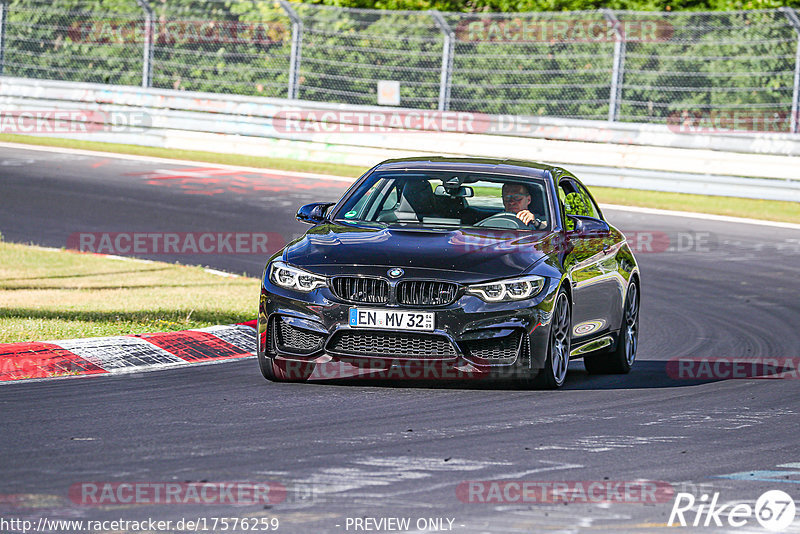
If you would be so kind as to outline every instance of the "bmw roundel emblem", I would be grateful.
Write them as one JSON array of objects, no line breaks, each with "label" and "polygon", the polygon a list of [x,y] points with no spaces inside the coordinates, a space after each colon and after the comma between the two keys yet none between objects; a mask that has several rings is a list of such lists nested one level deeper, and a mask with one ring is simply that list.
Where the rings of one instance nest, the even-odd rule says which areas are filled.
[{"label": "bmw roundel emblem", "polygon": [[388,271],[388,275],[392,278],[397,278],[401,277],[404,273],[403,269],[399,268],[393,268]]}]

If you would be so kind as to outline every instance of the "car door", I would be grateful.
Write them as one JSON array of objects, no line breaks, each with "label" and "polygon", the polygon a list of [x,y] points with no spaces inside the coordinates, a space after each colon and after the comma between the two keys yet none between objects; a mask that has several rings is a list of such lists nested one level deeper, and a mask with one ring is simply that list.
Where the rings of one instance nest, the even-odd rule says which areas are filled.
[{"label": "car door", "polygon": [[[622,242],[622,235],[614,231],[604,236],[588,233],[577,234],[573,232],[573,223],[568,218],[564,221],[568,231],[570,247],[565,257],[565,267],[570,274],[573,285],[573,338],[576,344],[595,338],[619,327],[619,312],[621,305],[621,297],[624,286],[620,282],[616,253]],[[558,196],[566,216],[575,215],[604,220],[599,209],[582,184],[572,177],[566,177],[559,181]]]}]

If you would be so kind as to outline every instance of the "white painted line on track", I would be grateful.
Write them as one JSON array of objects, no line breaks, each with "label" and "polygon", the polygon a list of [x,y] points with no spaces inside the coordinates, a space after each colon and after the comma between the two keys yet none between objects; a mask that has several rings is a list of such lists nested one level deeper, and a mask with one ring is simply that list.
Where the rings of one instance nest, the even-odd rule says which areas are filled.
[{"label": "white painted line on track", "polygon": [[[357,177],[351,178],[322,174],[243,166],[186,160],[134,155],[97,151],[15,143],[0,142],[0,148],[10,148],[48,152],[104,157],[177,165],[188,165],[192,166],[209,165],[223,169],[228,169],[242,172],[280,174],[291,177],[326,180],[352,183]],[[793,229],[800,229],[800,224],[701,213],[609,204],[601,204],[601,208],[647,214],[746,224]]]},{"label": "white painted line on track", "polygon": [[[157,263],[154,261],[135,257],[127,256],[123,256],[107,254],[103,254],[91,253],[97,255],[101,255],[109,259],[121,261],[130,261],[140,263]],[[76,252],[84,252],[79,250],[71,249],[63,249],[66,250],[72,250]],[[55,250],[62,250],[60,249],[52,249]]]},{"label": "white painted line on track", "polygon": [[204,268],[204,272],[217,276],[229,278],[236,278],[241,277],[238,275],[211,268]]}]

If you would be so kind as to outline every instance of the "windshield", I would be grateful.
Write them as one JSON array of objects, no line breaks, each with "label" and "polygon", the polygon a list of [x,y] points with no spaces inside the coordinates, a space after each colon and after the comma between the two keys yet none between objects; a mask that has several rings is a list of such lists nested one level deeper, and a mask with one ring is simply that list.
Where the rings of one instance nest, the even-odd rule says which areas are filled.
[{"label": "windshield", "polygon": [[480,227],[519,230],[548,230],[552,224],[544,181],[535,178],[492,174],[425,171],[427,172],[375,172],[362,182],[333,217],[340,221],[360,221],[390,225],[434,227]]}]

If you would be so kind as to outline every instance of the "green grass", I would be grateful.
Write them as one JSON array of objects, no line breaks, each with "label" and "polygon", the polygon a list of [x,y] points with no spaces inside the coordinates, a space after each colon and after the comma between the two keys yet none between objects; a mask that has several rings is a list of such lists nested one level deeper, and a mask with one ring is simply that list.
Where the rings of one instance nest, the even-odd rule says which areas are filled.
[{"label": "green grass", "polygon": [[[592,193],[599,202],[604,203],[734,216],[785,222],[800,223],[800,206],[795,202],[751,199],[613,188],[591,187]],[[0,134],[0,141],[52,146],[196,161],[305,172],[316,172],[354,178],[361,175],[366,169],[359,167],[329,163],[319,163],[280,158],[245,156],[194,151],[167,149],[68,139],[37,137],[10,134]]]},{"label": "green grass", "polygon": [[704,213],[785,222],[800,223],[800,206],[797,202],[751,199],[731,197],[698,195],[600,187],[591,187],[592,194],[598,202],[602,203]]},{"label": "green grass", "polygon": [[63,250],[53,250],[25,245],[0,242],[0,343],[171,331],[247,321],[256,318],[260,280],[246,277],[224,277],[208,273],[203,268],[162,263],[119,259]]}]

